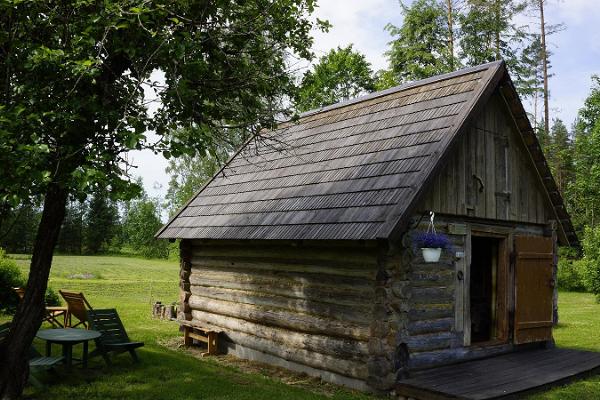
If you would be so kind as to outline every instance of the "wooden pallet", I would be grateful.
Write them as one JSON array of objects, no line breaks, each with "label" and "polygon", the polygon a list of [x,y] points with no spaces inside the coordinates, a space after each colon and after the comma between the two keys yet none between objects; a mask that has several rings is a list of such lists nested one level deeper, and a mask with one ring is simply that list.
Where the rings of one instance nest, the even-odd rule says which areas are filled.
[{"label": "wooden pallet", "polygon": [[184,345],[189,346],[193,345],[193,340],[197,340],[207,344],[207,351],[202,353],[202,356],[214,355],[218,355],[218,336],[220,332],[209,328],[187,324],[182,323],[181,325],[183,329],[184,335]]}]

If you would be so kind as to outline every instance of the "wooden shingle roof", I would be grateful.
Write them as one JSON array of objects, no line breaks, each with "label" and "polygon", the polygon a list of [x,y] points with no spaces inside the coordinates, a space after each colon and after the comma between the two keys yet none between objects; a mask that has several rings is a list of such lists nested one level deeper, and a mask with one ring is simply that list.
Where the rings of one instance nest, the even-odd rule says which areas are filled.
[{"label": "wooden shingle roof", "polygon": [[442,158],[463,128],[506,75],[504,62],[494,62],[404,85],[302,115],[299,122],[289,124],[249,142],[203,187],[185,207],[158,232],[158,238],[213,239],[370,239],[388,238],[401,228],[405,216],[409,214],[439,165]]}]

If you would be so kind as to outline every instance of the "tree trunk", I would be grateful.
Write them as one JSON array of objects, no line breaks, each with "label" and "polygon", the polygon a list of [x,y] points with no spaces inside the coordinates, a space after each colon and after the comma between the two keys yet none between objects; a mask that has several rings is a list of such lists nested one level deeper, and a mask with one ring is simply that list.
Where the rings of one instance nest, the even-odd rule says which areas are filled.
[{"label": "tree trunk", "polygon": [[538,88],[537,85],[534,94],[534,105],[533,109],[534,117],[534,131],[539,138],[538,125],[538,113],[537,115],[538,107]]},{"label": "tree trunk", "polygon": [[9,336],[0,350],[0,357],[3,361],[0,373],[0,399],[5,400],[10,400],[19,398],[27,381],[29,372],[28,359],[30,346],[40,326],[45,311],[44,298],[49,276],[53,254],[58,238],[62,222],[64,218],[67,198],[67,189],[53,182],[46,191],[42,217],[38,229],[35,241],[24,299],[18,307],[12,322]]},{"label": "tree trunk", "polygon": [[495,17],[496,21],[495,34],[495,57],[496,61],[501,60],[502,55],[501,54],[501,30],[500,25],[501,17],[502,5],[500,0],[496,0],[495,5]]},{"label": "tree trunk", "polygon": [[448,49],[450,57],[450,67],[453,71],[455,67],[454,62],[454,47],[453,14],[453,0],[447,0],[447,11],[448,33],[449,35],[448,39],[448,43],[449,49]]},{"label": "tree trunk", "polygon": [[543,73],[544,97],[544,128],[548,136],[550,134],[550,130],[549,125],[550,125],[549,116],[549,104],[548,81],[548,63],[546,43],[545,25],[544,12],[544,0],[539,0],[540,15],[541,23],[541,41],[542,51]]}]

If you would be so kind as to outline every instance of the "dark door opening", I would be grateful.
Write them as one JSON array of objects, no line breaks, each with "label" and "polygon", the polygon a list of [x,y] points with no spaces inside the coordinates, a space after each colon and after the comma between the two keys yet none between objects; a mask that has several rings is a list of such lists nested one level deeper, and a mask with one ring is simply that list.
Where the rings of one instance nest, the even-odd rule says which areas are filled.
[{"label": "dark door opening", "polygon": [[485,342],[493,340],[497,338],[496,326],[497,316],[498,260],[500,239],[489,237],[484,237],[472,236],[472,242],[470,276],[470,306],[471,328],[471,343]]}]

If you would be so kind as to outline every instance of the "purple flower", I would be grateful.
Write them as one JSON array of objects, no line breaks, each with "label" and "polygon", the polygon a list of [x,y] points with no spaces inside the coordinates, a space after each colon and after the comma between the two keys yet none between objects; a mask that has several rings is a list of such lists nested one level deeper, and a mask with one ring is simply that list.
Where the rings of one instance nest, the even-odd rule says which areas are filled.
[{"label": "purple flower", "polygon": [[415,247],[420,248],[437,248],[448,249],[452,246],[450,240],[447,235],[438,233],[428,232],[419,232],[414,236],[413,241]]}]

